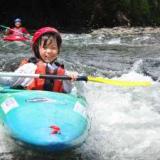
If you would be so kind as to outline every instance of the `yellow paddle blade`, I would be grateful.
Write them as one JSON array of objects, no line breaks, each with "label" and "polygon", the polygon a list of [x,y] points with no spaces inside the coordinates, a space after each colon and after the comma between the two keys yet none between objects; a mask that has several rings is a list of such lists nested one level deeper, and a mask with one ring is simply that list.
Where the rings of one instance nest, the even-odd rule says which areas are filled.
[{"label": "yellow paddle blade", "polygon": [[96,82],[100,83],[104,83],[110,85],[118,86],[129,87],[144,86],[151,86],[151,82],[147,81],[130,81],[120,80],[116,80],[100,77],[96,77],[88,76],[87,79],[88,77],[88,81]]}]

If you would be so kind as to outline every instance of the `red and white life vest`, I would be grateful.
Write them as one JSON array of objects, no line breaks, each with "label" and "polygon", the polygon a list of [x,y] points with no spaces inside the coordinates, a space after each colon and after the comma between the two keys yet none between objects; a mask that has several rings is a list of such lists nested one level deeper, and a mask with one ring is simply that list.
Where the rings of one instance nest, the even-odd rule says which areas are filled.
[{"label": "red and white life vest", "polygon": [[[26,89],[33,90],[45,90],[57,92],[62,92],[64,91],[63,87],[63,83],[62,80],[58,80],[44,79],[36,78],[31,82],[32,83],[28,85]],[[60,65],[56,64],[57,66],[57,68],[55,70],[51,71],[49,71],[49,69],[46,63],[45,63],[41,61],[36,62],[38,63],[34,63],[38,66],[37,67],[35,74],[49,74],[60,75],[64,75],[65,73],[65,72],[64,68]],[[23,60],[22,64],[28,63],[25,59],[26,62],[24,63],[24,62]]]}]

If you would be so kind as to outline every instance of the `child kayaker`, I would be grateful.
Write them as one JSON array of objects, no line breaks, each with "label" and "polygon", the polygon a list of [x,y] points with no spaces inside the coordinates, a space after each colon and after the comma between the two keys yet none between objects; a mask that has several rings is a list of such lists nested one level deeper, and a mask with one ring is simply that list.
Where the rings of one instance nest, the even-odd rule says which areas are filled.
[{"label": "child kayaker", "polygon": [[[34,57],[28,59],[24,59],[21,63],[20,67],[14,72],[19,73],[25,73],[30,74],[34,73],[39,74],[46,74],[65,75],[70,76],[72,80],[76,80],[78,74],[74,72],[70,72],[65,70],[63,65],[59,64],[57,61],[57,59],[60,53],[60,51],[62,40],[59,31],[54,28],[50,27],[45,27],[36,31],[32,39],[32,48],[34,53]],[[1,76],[0,80],[0,84],[8,85],[12,87],[19,86],[20,86],[26,89],[33,90],[46,90],[51,91],[69,93],[70,91],[71,93],[72,85],[71,81],[54,80],[44,79],[34,78],[36,79],[28,78],[22,78],[10,77],[6,78]]]},{"label": "child kayaker", "polygon": [[14,23],[15,27],[8,29],[7,28],[6,35],[11,35],[23,37],[29,37],[30,35],[26,28],[24,27],[22,27],[22,23],[21,19],[18,18],[14,20]]}]

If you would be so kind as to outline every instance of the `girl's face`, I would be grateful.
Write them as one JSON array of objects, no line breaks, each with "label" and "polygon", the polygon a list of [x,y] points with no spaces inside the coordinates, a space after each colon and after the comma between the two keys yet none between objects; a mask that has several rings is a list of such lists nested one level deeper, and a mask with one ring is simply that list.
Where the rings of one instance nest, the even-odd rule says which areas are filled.
[{"label": "girl's face", "polygon": [[15,25],[18,29],[21,25],[21,22],[16,22]]},{"label": "girl's face", "polygon": [[53,39],[49,40],[51,39],[45,40],[42,39],[41,45],[39,46],[39,50],[40,56],[43,61],[47,63],[50,63],[57,59],[58,54],[59,50],[58,48],[56,39],[51,38]]}]

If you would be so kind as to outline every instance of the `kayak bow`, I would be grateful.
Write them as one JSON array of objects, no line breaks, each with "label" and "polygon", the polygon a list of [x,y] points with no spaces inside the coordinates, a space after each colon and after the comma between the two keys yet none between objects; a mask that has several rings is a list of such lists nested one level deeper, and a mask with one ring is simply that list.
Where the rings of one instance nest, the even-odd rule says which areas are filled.
[{"label": "kayak bow", "polygon": [[0,118],[5,127],[8,132],[8,134],[21,144],[33,148],[50,151],[59,151],[73,148],[78,146],[84,142],[88,133],[89,125],[89,121],[86,110],[87,108],[87,104],[85,100],[69,94],[57,93],[46,91],[33,91],[23,90],[7,89],[3,88],[0,92],[1,92],[0,99]]}]

